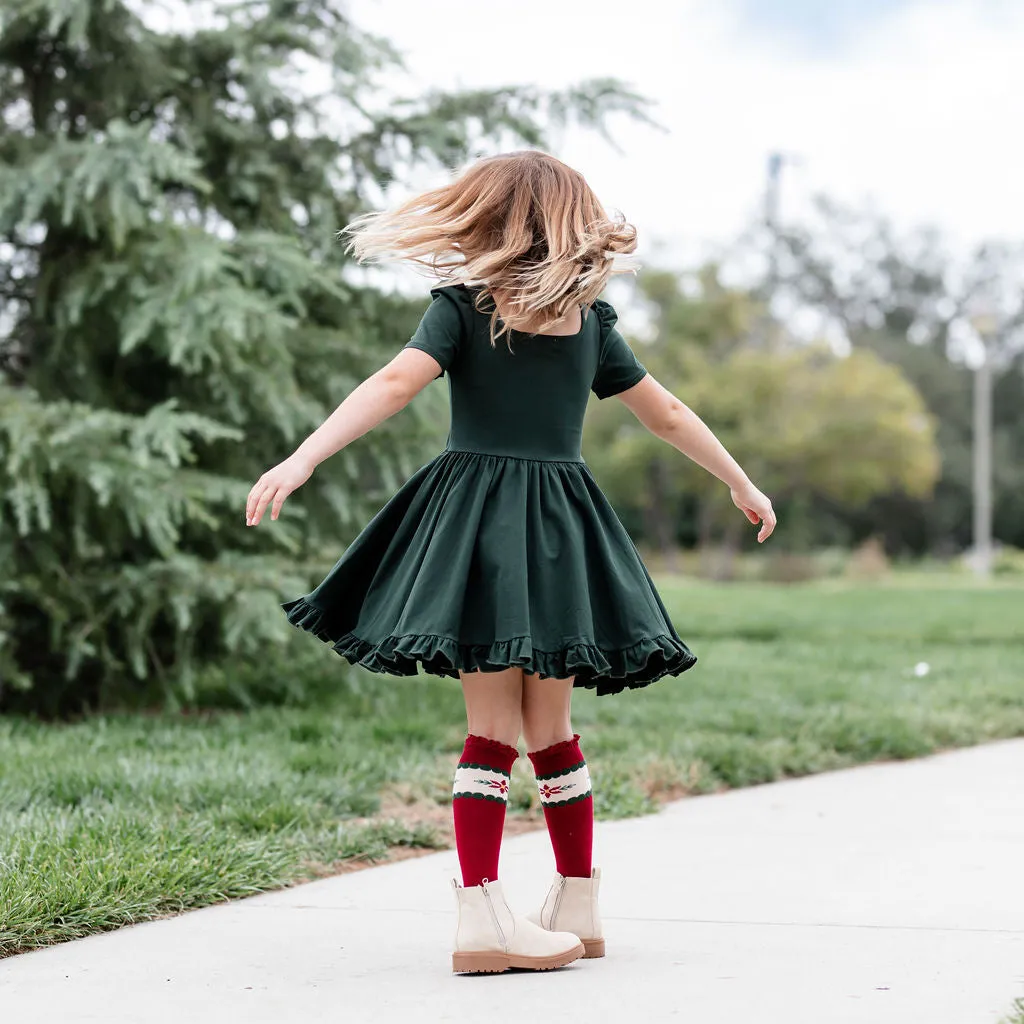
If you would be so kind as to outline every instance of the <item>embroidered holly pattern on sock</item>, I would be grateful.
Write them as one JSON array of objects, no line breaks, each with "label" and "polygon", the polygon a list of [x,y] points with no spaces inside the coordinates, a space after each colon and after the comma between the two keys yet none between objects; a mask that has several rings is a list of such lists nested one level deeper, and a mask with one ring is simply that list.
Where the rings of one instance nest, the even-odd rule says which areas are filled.
[{"label": "embroidered holly pattern on sock", "polygon": [[571,789],[576,788],[574,784],[556,785],[551,785],[547,783],[541,783],[539,789],[542,798],[550,798],[556,795],[559,795]]},{"label": "embroidered holly pattern on sock", "polygon": [[537,775],[538,792],[543,805],[560,804],[583,799],[591,794],[591,783],[588,769],[585,761],[566,769],[545,776]]}]

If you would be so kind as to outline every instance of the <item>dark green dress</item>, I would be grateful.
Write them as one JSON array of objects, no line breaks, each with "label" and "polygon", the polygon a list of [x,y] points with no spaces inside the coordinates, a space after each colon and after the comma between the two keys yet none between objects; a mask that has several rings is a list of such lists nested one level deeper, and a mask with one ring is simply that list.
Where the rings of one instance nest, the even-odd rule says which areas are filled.
[{"label": "dark green dress", "polygon": [[452,424],[445,450],[415,473],[374,517],[314,591],[282,605],[291,623],[316,635],[349,661],[376,672],[410,676],[421,669],[433,675],[457,677],[459,671],[494,671],[514,665],[544,677],[575,678],[575,684],[609,695],[687,670],[697,660],[677,634],[636,549],[581,456],[582,423],[591,390],[602,400],[635,385],[647,373],[616,328],[616,313],[608,303],[596,301],[575,336],[513,334],[511,353],[504,335],[491,347],[488,314],[474,309],[475,290],[459,285],[434,288],[432,303],[407,346],[429,352],[448,375]]}]

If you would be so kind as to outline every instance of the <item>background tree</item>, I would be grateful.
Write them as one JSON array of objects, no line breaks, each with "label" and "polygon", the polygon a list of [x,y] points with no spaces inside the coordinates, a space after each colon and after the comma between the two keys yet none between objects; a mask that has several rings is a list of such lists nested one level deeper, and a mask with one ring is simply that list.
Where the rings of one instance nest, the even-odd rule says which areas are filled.
[{"label": "background tree", "polygon": [[[788,524],[779,537],[781,545],[804,549],[813,545],[812,504],[817,501],[857,508],[876,495],[897,492],[917,496],[928,494],[939,472],[933,422],[919,394],[900,371],[871,352],[858,350],[843,359],[824,346],[800,344],[784,338],[772,348],[750,345],[750,331],[761,315],[758,305],[747,293],[722,287],[714,267],[708,267],[684,290],[676,277],[665,273],[647,277],[641,287],[654,307],[654,340],[639,348],[642,362],[707,422],[760,488],[770,494]],[[617,501],[627,506],[640,503],[651,541],[667,553],[678,543],[676,528],[684,500],[691,495],[698,500],[697,537],[702,546],[717,540],[732,550],[738,546],[745,525],[720,482],[643,430],[627,412],[609,407],[595,411],[596,435],[590,456]]]},{"label": "background tree", "polygon": [[[700,500],[706,485],[705,478],[663,442],[651,435],[630,415],[613,403],[592,404],[585,441],[587,458],[597,467],[609,496],[630,528],[659,550],[667,568],[675,568],[677,547],[708,543],[711,539],[712,505]],[[689,277],[653,268],[645,270],[639,285],[641,299],[651,312],[651,342],[638,346],[638,352],[648,369],[669,388],[686,397],[694,383],[690,375],[698,369],[694,362],[699,353],[708,367],[748,344],[759,309],[749,295],[721,287],[715,267],[710,266]]]},{"label": "background tree", "polygon": [[422,456],[412,416],[400,416],[321,467],[287,517],[270,530],[246,531],[243,501],[253,479],[282,456],[407,338],[422,307],[347,277],[335,232],[418,163],[451,166],[499,144],[543,144],[544,126],[574,118],[598,128],[613,111],[642,116],[643,101],[611,80],[594,81],[555,95],[524,86],[377,102],[377,75],[399,61],[388,43],[359,31],[329,0],[272,0],[218,5],[206,27],[157,30],[146,19],[160,6],[105,0],[8,0],[0,14],[0,554],[0,707],[62,712],[117,703],[189,701],[197,665],[266,653],[291,635],[277,602],[301,591]]},{"label": "background tree", "polygon": [[1019,247],[985,244],[963,259],[955,259],[937,233],[929,228],[899,235],[885,218],[822,200],[809,223],[788,228],[780,239],[782,287],[791,300],[816,310],[857,349],[872,351],[901,369],[920,392],[936,421],[942,469],[933,495],[926,500],[899,494],[881,494],[861,509],[829,510],[853,540],[875,533],[883,535],[890,552],[951,554],[971,544],[972,371],[966,359],[971,302],[980,289],[996,281],[1005,298],[1000,335],[993,340],[995,383],[993,402],[994,535],[1005,543],[1024,547],[1024,252]]}]

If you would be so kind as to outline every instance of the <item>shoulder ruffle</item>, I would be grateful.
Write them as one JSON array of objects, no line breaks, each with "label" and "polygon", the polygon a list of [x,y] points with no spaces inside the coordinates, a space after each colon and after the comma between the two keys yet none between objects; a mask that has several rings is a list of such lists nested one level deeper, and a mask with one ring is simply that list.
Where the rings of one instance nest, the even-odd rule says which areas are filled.
[{"label": "shoulder ruffle", "polygon": [[435,299],[443,297],[464,308],[473,308],[474,294],[465,284],[457,283],[458,284],[440,285],[430,289],[430,296]]},{"label": "shoulder ruffle", "polygon": [[611,304],[601,299],[595,299],[591,308],[598,318],[602,329],[602,335],[616,325],[618,318],[617,312]]},{"label": "shoulder ruffle", "polygon": [[464,330],[470,330],[473,322],[473,315],[476,311],[475,303],[477,290],[460,283],[446,285],[438,285],[430,290],[430,294],[434,302],[442,302],[452,311],[457,314]]}]

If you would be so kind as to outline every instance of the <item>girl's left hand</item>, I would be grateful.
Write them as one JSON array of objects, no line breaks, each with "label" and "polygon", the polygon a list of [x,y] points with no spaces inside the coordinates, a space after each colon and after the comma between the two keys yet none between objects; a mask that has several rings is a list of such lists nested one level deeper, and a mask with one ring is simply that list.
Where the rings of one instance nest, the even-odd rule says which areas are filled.
[{"label": "girl's left hand", "polygon": [[271,505],[271,520],[277,520],[282,506],[287,497],[310,478],[315,467],[314,464],[293,455],[264,473],[250,491],[246,507],[246,526],[258,525],[268,505]]},{"label": "girl's left hand", "polygon": [[757,541],[762,544],[773,532],[777,521],[770,499],[755,487],[751,482],[743,487],[731,490],[731,496],[734,503],[746,516],[751,523],[756,524],[760,522],[761,526],[757,536]]}]

